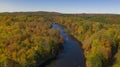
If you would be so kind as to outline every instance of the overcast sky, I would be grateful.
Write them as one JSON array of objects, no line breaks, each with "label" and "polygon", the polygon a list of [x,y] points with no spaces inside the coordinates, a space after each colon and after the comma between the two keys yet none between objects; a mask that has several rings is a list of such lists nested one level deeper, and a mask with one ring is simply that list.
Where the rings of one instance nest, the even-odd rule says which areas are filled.
[{"label": "overcast sky", "polygon": [[16,12],[25,11],[50,11],[50,12],[52,11],[64,13],[111,13],[120,14],[120,0],[0,0],[0,12],[14,12],[18,11]]}]

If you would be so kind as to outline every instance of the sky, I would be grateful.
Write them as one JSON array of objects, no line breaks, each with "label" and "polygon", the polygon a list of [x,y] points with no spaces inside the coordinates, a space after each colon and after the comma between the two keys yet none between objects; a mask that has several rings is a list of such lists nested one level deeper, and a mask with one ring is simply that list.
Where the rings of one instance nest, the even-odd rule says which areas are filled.
[{"label": "sky", "polygon": [[34,11],[45,11],[54,12],[69,13],[109,13],[116,14],[120,14],[120,0],[0,0],[0,12],[19,12],[23,11],[21,12]]}]

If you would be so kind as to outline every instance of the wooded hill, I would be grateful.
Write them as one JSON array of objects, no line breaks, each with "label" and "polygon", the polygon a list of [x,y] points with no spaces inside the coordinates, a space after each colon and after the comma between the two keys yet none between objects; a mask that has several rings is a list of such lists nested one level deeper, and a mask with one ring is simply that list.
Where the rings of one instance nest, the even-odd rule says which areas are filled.
[{"label": "wooded hill", "polygon": [[46,60],[57,55],[55,54],[58,53],[60,49],[61,43],[63,43],[62,37],[60,37],[58,30],[55,30],[51,29],[51,23],[54,22],[55,22],[66,27],[68,29],[64,32],[66,32],[70,34],[75,37],[78,41],[82,42],[82,46],[80,49],[82,48],[84,50],[84,54],[86,59],[86,67],[119,67],[120,65],[120,19],[120,15],[114,14],[65,14],[53,12],[52,13],[46,12],[20,12],[15,13],[1,13],[0,16],[0,58],[2,58],[0,61],[0,65],[3,67],[7,66],[8,65],[12,67],[18,64],[23,67],[26,66],[30,67],[31,66],[37,66],[37,64],[41,63]]}]

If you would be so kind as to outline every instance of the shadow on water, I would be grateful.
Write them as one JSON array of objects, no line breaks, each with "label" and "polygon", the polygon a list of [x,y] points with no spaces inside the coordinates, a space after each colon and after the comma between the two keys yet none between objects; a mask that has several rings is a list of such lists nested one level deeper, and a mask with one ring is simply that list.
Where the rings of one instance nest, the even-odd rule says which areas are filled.
[{"label": "shadow on water", "polygon": [[64,33],[65,28],[63,27],[58,24],[53,23],[52,26],[53,29],[59,29],[60,31],[61,36],[63,37],[65,42],[63,44],[63,49],[61,54],[60,52],[57,56],[57,57],[50,59],[45,63],[38,67],[85,67],[85,60],[84,56],[83,51],[84,50],[80,49],[80,45],[82,45],[81,42],[80,42],[70,35],[69,35],[66,33]]},{"label": "shadow on water", "polygon": [[39,67],[47,67],[45,66],[49,64],[56,59],[56,57],[48,60],[44,63],[38,66]]}]

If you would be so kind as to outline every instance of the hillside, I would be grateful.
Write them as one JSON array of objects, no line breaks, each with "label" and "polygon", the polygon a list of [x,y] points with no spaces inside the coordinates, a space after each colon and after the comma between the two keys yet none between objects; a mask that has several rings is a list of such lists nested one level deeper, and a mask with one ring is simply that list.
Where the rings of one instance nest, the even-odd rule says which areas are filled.
[{"label": "hillside", "polygon": [[43,12],[39,11],[37,12],[24,12],[4,13],[0,13],[0,58],[2,58],[0,61],[0,66],[3,67],[14,67],[19,65],[21,67],[27,67],[25,66],[32,67],[30,66],[35,67],[39,64],[41,64],[52,58],[57,56],[57,55],[61,49],[62,43],[64,42],[60,34],[59,30],[57,30],[51,29],[51,24],[54,22],[67,28],[67,30],[65,30],[65,32],[72,36],[80,42],[83,44],[78,44],[81,46],[80,49],[83,49],[85,58],[86,58],[86,67],[119,67],[120,65],[120,19],[120,15],[114,14],[65,14],[54,12]]}]

